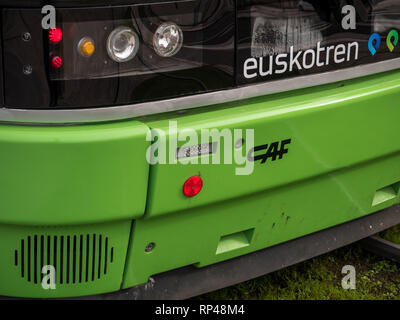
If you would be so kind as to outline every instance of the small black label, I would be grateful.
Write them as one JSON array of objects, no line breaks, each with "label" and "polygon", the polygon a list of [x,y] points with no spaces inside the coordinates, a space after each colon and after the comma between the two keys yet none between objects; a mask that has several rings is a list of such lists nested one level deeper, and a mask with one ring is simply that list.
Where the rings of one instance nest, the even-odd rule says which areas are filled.
[{"label": "small black label", "polygon": [[261,161],[261,164],[265,164],[269,158],[272,161],[274,161],[282,159],[284,155],[288,153],[289,150],[287,146],[291,143],[291,139],[287,139],[285,140],[271,143],[258,146],[250,150],[248,154],[248,160],[254,162]]}]

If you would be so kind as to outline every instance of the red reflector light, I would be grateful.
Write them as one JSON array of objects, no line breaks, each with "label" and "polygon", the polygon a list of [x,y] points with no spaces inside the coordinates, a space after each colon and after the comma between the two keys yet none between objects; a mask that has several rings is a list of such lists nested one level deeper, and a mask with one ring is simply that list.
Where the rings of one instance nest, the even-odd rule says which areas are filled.
[{"label": "red reflector light", "polygon": [[192,176],[186,181],[183,187],[183,192],[185,196],[189,197],[193,197],[197,195],[201,190],[203,185],[203,181],[201,177],[199,176]]},{"label": "red reflector light", "polygon": [[59,28],[49,29],[49,41],[52,43],[58,43],[62,40],[63,34],[62,30]]},{"label": "red reflector light", "polygon": [[63,61],[62,58],[56,55],[52,56],[51,57],[51,66],[55,69],[59,69],[63,65]]}]

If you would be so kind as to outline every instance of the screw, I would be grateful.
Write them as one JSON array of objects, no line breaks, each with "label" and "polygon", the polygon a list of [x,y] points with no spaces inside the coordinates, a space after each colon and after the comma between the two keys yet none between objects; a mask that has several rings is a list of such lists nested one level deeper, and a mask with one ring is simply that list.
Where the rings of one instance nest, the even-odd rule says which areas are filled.
[{"label": "screw", "polygon": [[146,247],[145,250],[145,252],[149,253],[150,252],[154,249],[155,245],[155,243],[151,242],[153,243],[149,243]]},{"label": "screw", "polygon": [[240,139],[238,140],[237,140],[235,144],[235,148],[239,149],[240,148],[242,147],[245,141],[244,139]]},{"label": "screw", "polygon": [[30,65],[24,65],[23,68],[23,72],[25,75],[29,75],[32,74],[33,70],[32,66]]},{"label": "screw", "polygon": [[31,34],[29,32],[25,32],[22,34],[22,38],[24,42],[25,41],[27,42],[31,40]]}]

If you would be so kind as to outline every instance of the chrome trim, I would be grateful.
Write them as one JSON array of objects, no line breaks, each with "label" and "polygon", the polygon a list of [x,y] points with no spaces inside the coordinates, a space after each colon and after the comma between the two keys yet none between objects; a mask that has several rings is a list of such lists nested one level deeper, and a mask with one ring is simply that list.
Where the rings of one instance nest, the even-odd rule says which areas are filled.
[{"label": "chrome trim", "polygon": [[101,122],[117,120],[129,119],[147,115],[176,111],[242,100],[264,95],[282,92],[341,81],[396,69],[400,68],[400,58],[396,58],[391,60],[324,73],[262,83],[260,84],[248,85],[232,89],[164,100],[127,105],[88,109],[56,110],[33,110],[0,108],[0,122],[28,124],[72,124]]}]

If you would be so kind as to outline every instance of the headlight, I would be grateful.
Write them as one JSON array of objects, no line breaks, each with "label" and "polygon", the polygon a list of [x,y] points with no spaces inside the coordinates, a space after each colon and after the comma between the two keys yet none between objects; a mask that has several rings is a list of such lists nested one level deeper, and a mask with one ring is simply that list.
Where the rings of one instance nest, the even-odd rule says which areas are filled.
[{"label": "headlight", "polygon": [[107,50],[109,55],[111,59],[117,62],[125,62],[129,61],[134,58],[139,48],[139,40],[138,36],[135,31],[128,27],[120,27],[116,29],[109,35],[107,43]]},{"label": "headlight", "polygon": [[154,35],[153,42],[154,49],[159,56],[164,57],[171,57],[178,53],[182,47],[183,41],[183,34],[181,28],[176,24],[171,22],[167,22],[160,25],[156,31]]}]

